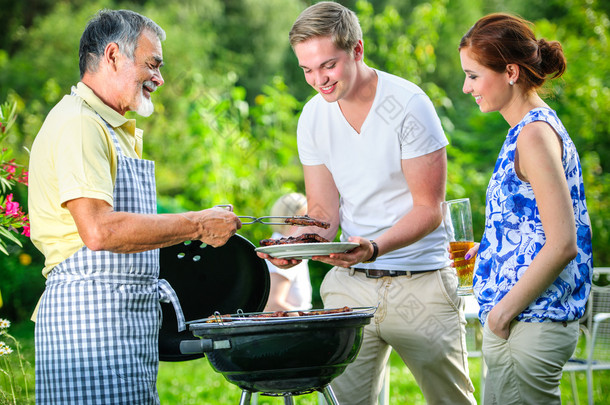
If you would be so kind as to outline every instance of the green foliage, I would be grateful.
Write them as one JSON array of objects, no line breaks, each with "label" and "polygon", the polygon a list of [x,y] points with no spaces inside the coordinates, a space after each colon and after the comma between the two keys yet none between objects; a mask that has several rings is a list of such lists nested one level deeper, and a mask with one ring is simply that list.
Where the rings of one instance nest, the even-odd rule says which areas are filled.
[{"label": "green foliage", "polygon": [[269,84],[277,73],[278,67],[282,65],[286,58],[294,58],[288,43],[288,34],[292,24],[302,9],[301,3],[297,1],[275,0],[225,0],[225,18],[221,19],[221,25],[217,28],[217,32],[226,32],[232,35],[221,35],[219,46],[231,51],[231,63],[237,68],[238,80],[236,85],[243,86],[247,91],[247,101],[252,103],[261,88]]},{"label": "green foliage", "polygon": [[[175,134],[177,139],[176,148],[158,150],[164,154],[154,160],[169,162],[157,170],[158,188],[165,197],[176,191],[174,197],[180,208],[193,210],[218,204],[231,203],[238,214],[259,216],[268,214],[271,204],[281,195],[290,191],[303,190],[301,167],[297,158],[295,133],[297,120],[287,118],[294,117],[299,108],[299,104],[294,97],[287,93],[281,78],[276,78],[273,84],[265,87],[262,94],[256,97],[256,103],[250,107],[246,101],[243,87],[228,87],[229,91],[217,94],[205,93],[194,99],[186,111],[184,130]],[[241,234],[257,241],[268,236],[271,230],[256,226],[242,229]],[[167,138],[162,142],[167,145]]]},{"label": "green foliage", "polygon": [[596,2],[590,1],[571,8],[565,18],[565,24],[559,24],[544,20],[538,21],[536,28],[539,35],[559,40],[562,44],[568,63],[568,69],[560,81],[553,82],[549,90],[557,96],[552,102],[578,148],[585,177],[585,187],[589,212],[593,227],[594,265],[604,265],[610,262],[610,253],[607,248],[610,238],[610,212],[608,202],[610,198],[610,117],[608,103],[610,96],[610,61],[607,57],[610,53],[610,21],[607,14],[597,11],[594,7]]},{"label": "green foliage", "polygon": [[0,266],[2,277],[0,281],[0,289],[2,296],[3,305],[0,309],[0,317],[9,319],[16,322],[30,319],[37,303],[44,289],[45,281],[41,274],[44,263],[44,256],[25,238],[20,236],[23,247],[13,245],[7,247],[8,255],[0,254]]},{"label": "green foliage", "polygon": [[6,245],[7,241],[21,246],[21,241],[11,232],[17,232],[19,228],[27,229],[24,234],[29,234],[29,222],[26,214],[25,214],[11,191],[17,183],[22,183],[27,184],[27,171],[23,171],[20,165],[15,162],[15,159],[10,159],[12,152],[9,148],[4,147],[4,140],[9,136],[10,130],[16,119],[16,104],[4,103],[0,105],[0,145],[3,145],[0,149],[0,252],[7,254]]},{"label": "green foliage", "polygon": [[366,59],[368,64],[405,78],[424,88],[438,107],[451,103],[444,97],[444,92],[435,85],[431,79],[437,65],[435,49],[439,41],[439,37],[437,27],[441,26],[446,16],[446,6],[447,0],[434,0],[430,2],[424,2],[414,8],[407,19],[393,6],[388,6],[381,12],[376,14],[371,3],[364,1],[358,1],[357,10],[363,31]]}]

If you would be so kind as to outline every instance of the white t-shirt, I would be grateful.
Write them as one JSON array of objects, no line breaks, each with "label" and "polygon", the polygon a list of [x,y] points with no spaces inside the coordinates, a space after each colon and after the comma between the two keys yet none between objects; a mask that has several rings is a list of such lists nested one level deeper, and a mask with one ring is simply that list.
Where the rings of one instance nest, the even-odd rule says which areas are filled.
[{"label": "white t-shirt", "polygon": [[[434,152],[446,146],[448,142],[433,105],[427,95],[415,84],[393,75],[377,70],[378,82],[374,101],[359,133],[354,130],[344,117],[337,102],[328,103],[318,94],[306,104],[299,119],[297,133],[299,157],[303,165],[325,165],[331,173],[340,194],[340,212],[341,240],[346,241],[351,235],[375,239],[396,223],[413,208],[412,196],[402,171],[401,160],[414,158]],[[363,268],[399,270],[427,270],[444,267],[449,263],[446,251],[446,238],[442,225],[416,243],[380,256],[375,263],[357,265]]]},{"label": "white t-shirt", "polygon": [[[289,304],[299,310],[312,309],[312,289],[309,272],[308,260],[302,260],[299,264],[287,269],[281,269],[275,266],[271,262],[266,261],[270,273],[277,273],[284,277],[290,281],[290,287],[286,301]],[[273,233],[272,238],[277,239],[285,236],[278,233]]]}]

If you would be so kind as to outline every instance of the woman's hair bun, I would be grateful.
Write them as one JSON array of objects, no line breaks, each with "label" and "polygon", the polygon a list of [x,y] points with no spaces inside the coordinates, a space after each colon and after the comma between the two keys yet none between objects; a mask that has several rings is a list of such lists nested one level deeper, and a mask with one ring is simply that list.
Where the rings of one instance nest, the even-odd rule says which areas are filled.
[{"label": "woman's hair bun", "polygon": [[562,45],[557,41],[548,41],[543,38],[538,40],[538,45],[540,57],[540,62],[541,72],[545,75],[553,74],[553,78],[561,76],[566,71],[566,60],[563,51]]}]

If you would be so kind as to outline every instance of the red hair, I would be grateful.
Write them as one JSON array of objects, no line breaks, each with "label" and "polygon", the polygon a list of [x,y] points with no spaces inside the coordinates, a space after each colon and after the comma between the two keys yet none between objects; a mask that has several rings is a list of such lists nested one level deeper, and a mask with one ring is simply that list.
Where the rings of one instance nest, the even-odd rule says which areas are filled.
[{"label": "red hair", "polygon": [[501,73],[505,72],[507,64],[516,64],[521,68],[518,82],[526,91],[539,88],[543,85],[548,75],[553,74],[552,78],[560,77],[566,70],[566,61],[561,44],[557,41],[547,41],[543,39],[536,39],[535,35],[531,28],[532,23],[519,17],[504,13],[495,13],[486,16],[477,21],[461,39],[459,49],[467,48],[478,63],[494,71]]}]

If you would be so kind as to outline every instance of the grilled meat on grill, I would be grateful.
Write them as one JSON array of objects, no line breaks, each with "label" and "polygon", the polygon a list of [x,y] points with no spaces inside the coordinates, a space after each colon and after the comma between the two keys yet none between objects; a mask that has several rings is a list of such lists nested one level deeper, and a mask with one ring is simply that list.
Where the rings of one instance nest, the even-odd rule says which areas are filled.
[{"label": "grilled meat on grill", "polygon": [[286,311],[274,311],[276,312],[268,313],[264,313],[251,316],[250,318],[269,318],[282,317],[293,316],[297,316],[297,314],[288,312]]},{"label": "grilled meat on grill", "polygon": [[236,316],[234,315],[213,315],[207,318],[206,323],[219,323],[237,321],[255,318],[265,318],[288,317],[301,316],[324,315],[339,313],[344,313],[353,312],[352,308],[346,306],[342,308],[299,311],[280,311],[260,313],[250,315],[248,314]]},{"label": "grilled meat on grill", "polygon": [[264,239],[260,241],[260,246],[268,246],[289,244],[304,243],[326,243],[330,241],[325,238],[315,233],[307,233],[294,237],[290,236],[277,239]]},{"label": "grilled meat on grill", "polygon": [[342,308],[333,309],[327,310],[318,310],[300,311],[298,312],[300,316],[315,315],[325,315],[335,313],[339,313],[352,312],[352,308],[348,307],[349,306],[345,306]]}]

